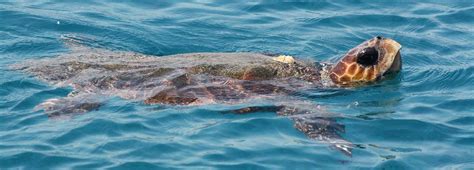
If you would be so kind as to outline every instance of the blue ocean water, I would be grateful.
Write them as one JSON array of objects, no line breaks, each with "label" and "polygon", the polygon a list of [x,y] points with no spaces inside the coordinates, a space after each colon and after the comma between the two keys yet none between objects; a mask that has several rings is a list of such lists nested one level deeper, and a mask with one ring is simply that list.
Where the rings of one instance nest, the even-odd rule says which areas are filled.
[{"label": "blue ocean water", "polygon": [[[241,169],[308,168],[373,168],[406,169],[433,168],[474,169],[474,1],[410,3],[406,1],[358,2],[319,1],[315,2],[278,2],[270,1],[238,2],[205,0],[176,2],[144,0],[140,1],[124,0],[51,0],[23,1],[0,1],[0,169],[17,168],[35,169],[64,168],[86,169],[91,168],[136,169],[165,168],[228,168]],[[314,92],[310,98],[333,112],[345,115],[339,122],[345,125],[344,138],[356,144],[351,158],[325,144],[309,139],[293,127],[291,120],[268,111],[244,115],[222,114],[207,106],[159,108],[117,98],[108,101],[98,110],[61,120],[49,119],[45,113],[33,108],[46,99],[66,96],[72,89],[53,87],[28,75],[7,69],[9,65],[29,59],[50,57],[69,52],[61,40],[62,35],[82,36],[89,46],[161,56],[171,54],[194,52],[237,52],[246,51],[279,53],[325,61],[333,61],[360,42],[378,35],[393,38],[402,44],[403,69],[398,78],[372,86],[337,90],[328,93]]]}]

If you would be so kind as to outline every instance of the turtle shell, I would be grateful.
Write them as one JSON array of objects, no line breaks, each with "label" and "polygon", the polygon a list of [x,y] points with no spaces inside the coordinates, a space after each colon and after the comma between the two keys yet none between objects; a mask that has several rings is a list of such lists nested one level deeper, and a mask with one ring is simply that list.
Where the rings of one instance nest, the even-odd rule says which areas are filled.
[{"label": "turtle shell", "polygon": [[15,67],[21,69],[57,86],[72,86],[75,93],[92,93],[110,95],[117,95],[123,98],[142,100],[148,104],[181,104],[185,105],[214,102],[230,102],[251,97],[261,97],[272,95],[290,94],[294,91],[319,85],[319,68],[309,62],[281,62],[268,55],[253,53],[194,53],[164,56],[159,57],[125,52],[115,52],[94,49],[77,52],[58,57],[24,62]]}]

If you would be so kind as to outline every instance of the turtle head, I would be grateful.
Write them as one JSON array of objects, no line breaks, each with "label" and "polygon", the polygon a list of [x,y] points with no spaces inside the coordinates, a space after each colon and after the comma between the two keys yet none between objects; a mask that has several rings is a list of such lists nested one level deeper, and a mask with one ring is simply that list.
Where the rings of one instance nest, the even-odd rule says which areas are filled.
[{"label": "turtle head", "polygon": [[360,84],[364,84],[377,81],[384,78],[385,75],[399,72],[401,68],[401,57],[400,53],[401,45],[397,42],[391,39],[378,36],[364,42],[352,49],[346,54],[343,57],[330,71],[329,75],[332,81],[336,84],[344,86],[350,86]]}]

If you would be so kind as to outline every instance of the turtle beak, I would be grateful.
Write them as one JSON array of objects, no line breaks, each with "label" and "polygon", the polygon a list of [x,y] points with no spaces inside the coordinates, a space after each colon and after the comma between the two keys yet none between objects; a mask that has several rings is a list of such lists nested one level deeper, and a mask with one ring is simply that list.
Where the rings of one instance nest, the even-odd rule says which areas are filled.
[{"label": "turtle beak", "polygon": [[381,49],[385,50],[384,51],[383,57],[381,57],[381,61],[379,61],[379,67],[381,75],[384,75],[392,73],[396,73],[400,71],[401,69],[402,62],[401,61],[401,56],[400,51],[402,47],[399,43],[391,39],[387,38],[382,38],[380,45]]},{"label": "turtle beak", "polygon": [[384,74],[392,73],[396,73],[400,71],[401,69],[401,64],[402,66],[401,59],[400,51],[398,51],[391,66]]}]

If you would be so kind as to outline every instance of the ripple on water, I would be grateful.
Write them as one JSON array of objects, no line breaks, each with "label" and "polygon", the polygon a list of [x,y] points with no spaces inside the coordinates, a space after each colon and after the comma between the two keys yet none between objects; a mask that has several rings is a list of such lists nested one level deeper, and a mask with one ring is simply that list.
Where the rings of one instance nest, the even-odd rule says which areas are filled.
[{"label": "ripple on water", "polygon": [[70,157],[63,155],[45,154],[45,153],[26,151],[28,152],[24,152],[9,156],[9,157],[0,158],[1,163],[2,161],[2,166],[8,167],[23,168],[29,169],[30,168],[36,167],[59,168],[70,167],[67,165],[75,164],[84,160],[79,158]]},{"label": "ripple on water", "polygon": [[473,23],[474,25],[474,21],[473,21],[467,18],[473,18],[474,16],[474,7],[470,6],[467,6],[467,7],[459,9],[454,10],[444,14],[436,16],[436,18],[440,20],[442,23],[447,24],[460,24],[463,26],[472,26]]},{"label": "ripple on water", "polygon": [[83,138],[87,138],[93,136],[109,137],[111,138],[119,136],[123,133],[133,133],[135,132],[146,133],[146,131],[153,131],[144,124],[138,122],[122,123],[111,120],[99,119],[95,119],[83,125],[70,130],[56,136],[48,141],[52,144],[57,145],[64,145],[73,143],[78,142]]}]

